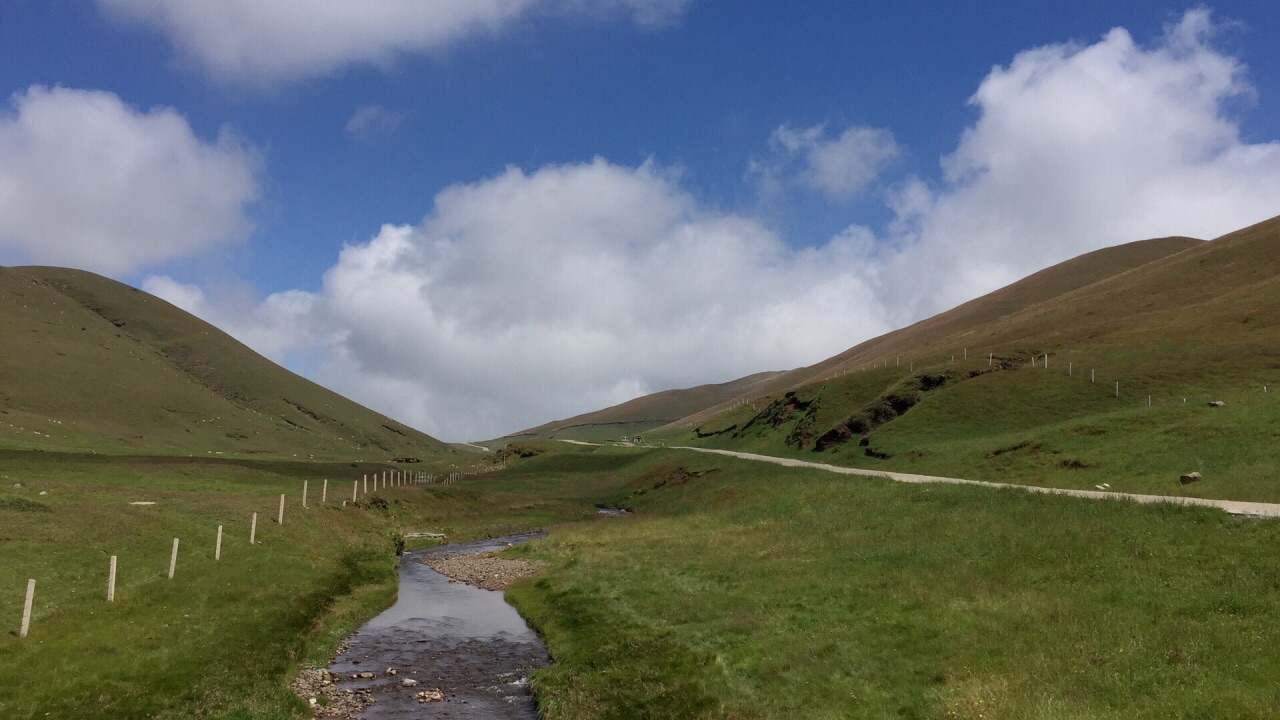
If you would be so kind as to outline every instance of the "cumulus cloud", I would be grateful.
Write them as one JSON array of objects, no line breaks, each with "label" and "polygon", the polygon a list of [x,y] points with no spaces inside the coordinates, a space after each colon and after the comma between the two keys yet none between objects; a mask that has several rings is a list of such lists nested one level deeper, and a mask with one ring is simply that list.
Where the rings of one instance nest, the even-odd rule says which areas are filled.
[{"label": "cumulus cloud", "polygon": [[[650,165],[630,169],[595,159],[592,163],[545,167],[531,174],[513,168],[482,182],[448,188],[436,196],[432,213],[419,226],[386,226],[369,242],[346,247],[316,294],[290,294],[304,315],[271,325],[309,328],[307,341],[323,349],[327,362],[317,372],[319,381],[447,438],[474,438],[499,433],[677,385],[723,380],[767,367],[788,367],[799,357],[815,359],[842,349],[849,338],[886,330],[864,308],[875,303],[857,260],[866,248],[862,238],[842,238],[821,249],[795,252],[754,220],[704,210],[670,175]],[[188,303],[192,311],[243,325],[244,312],[217,312]],[[181,304],[189,294],[158,282],[152,286]],[[271,354],[283,351],[275,337],[258,347]],[[273,294],[264,307],[280,303]]]},{"label": "cumulus cloud", "polygon": [[[431,214],[418,226],[387,226],[367,242],[346,247],[317,292],[274,295],[259,307],[263,327],[278,328],[268,352],[307,348],[323,359],[315,378],[371,406],[451,440],[486,437],[612,404],[644,393],[814,362],[889,329],[939,311],[1066,258],[1107,245],[1175,233],[1212,237],[1280,213],[1280,143],[1244,143],[1227,107],[1252,93],[1239,61],[1212,48],[1213,23],[1207,13],[1193,10],[1148,48],[1137,45],[1125,30],[1114,30],[1092,45],[1055,45],[1029,50],[988,74],[971,100],[979,115],[945,159],[938,180],[907,179],[888,198],[896,219],[878,232],[855,224],[820,247],[794,249],[757,221],[702,206],[676,176],[650,164],[631,169],[602,161],[545,167],[529,174],[514,168],[481,182],[447,188],[436,196]],[[838,139],[807,131],[788,139],[801,152]]]},{"label": "cumulus cloud", "polygon": [[126,105],[113,93],[35,86],[10,98],[9,112],[0,116],[0,249],[9,261],[68,265],[117,275],[243,238],[251,228],[245,209],[258,197],[258,156],[227,131],[211,142],[199,139],[177,110],[158,107],[145,112]]},{"label": "cumulus cloud", "polygon": [[360,139],[367,140],[379,135],[392,133],[401,125],[407,116],[405,112],[388,110],[379,105],[370,105],[358,108],[354,113],[345,126],[346,131]]},{"label": "cumulus cloud", "polygon": [[828,137],[825,124],[799,129],[784,125],[775,130],[769,141],[776,158],[772,165],[757,165],[757,169],[763,171],[767,182],[777,183],[789,165],[799,164],[796,177],[798,181],[836,201],[848,200],[862,193],[902,152],[891,131],[864,126],[849,127],[835,137]]},{"label": "cumulus cloud", "polygon": [[673,22],[681,16],[689,0],[368,0],[347,3],[340,0],[220,0],[216,2],[192,2],[188,0],[97,0],[100,7],[113,17],[159,30],[186,54],[220,80],[267,84],[324,76],[350,64],[386,65],[402,54],[437,52],[466,37],[497,33],[521,17],[537,12],[552,14],[585,13],[629,16],[641,26],[651,27]]},{"label": "cumulus cloud", "polygon": [[908,181],[892,202],[899,215],[890,237],[898,250],[884,266],[905,321],[940,310],[1046,266],[1093,249],[1144,238],[1178,234],[1211,238],[1280,213],[1280,142],[1245,143],[1230,109],[1253,96],[1242,63],[1211,46],[1216,28],[1208,11],[1192,10],[1150,47],[1139,46],[1125,29],[1114,29],[1093,45],[1058,44],[1021,52],[1009,65],[993,69],[970,100],[980,116],[964,133],[956,150],[942,161],[943,178],[936,184]]}]

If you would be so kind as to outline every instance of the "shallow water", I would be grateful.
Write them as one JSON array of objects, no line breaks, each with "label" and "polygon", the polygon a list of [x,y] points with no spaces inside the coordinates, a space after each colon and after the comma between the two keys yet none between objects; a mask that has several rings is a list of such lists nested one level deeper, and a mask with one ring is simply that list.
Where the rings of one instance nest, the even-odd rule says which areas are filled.
[{"label": "shallow water", "polygon": [[[525,679],[532,670],[549,665],[551,661],[538,637],[503,599],[503,594],[453,582],[420,562],[427,553],[451,556],[492,551],[540,537],[534,534],[457,544],[408,553],[401,558],[399,596],[396,603],[348,638],[349,649],[330,664],[329,671],[349,677],[352,673],[373,672],[374,679],[344,681],[343,688],[372,688],[377,701],[359,717],[371,720],[407,718],[537,718],[536,707],[528,691]],[[439,688],[445,696],[445,701],[420,704],[414,695]],[[404,687],[404,679],[417,680],[417,686]],[[387,668],[396,668],[397,675],[387,676]]]}]

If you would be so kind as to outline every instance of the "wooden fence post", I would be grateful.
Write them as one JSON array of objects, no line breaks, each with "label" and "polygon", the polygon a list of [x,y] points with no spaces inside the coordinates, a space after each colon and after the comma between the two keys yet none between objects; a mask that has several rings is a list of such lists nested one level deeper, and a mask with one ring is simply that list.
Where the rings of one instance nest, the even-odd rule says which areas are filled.
[{"label": "wooden fence post", "polygon": [[221,548],[223,532],[223,526],[219,525],[217,529],[217,536],[215,548],[215,561],[220,561]]},{"label": "wooden fence post", "polygon": [[172,545],[171,560],[168,572],[168,579],[173,579],[175,575],[176,565],[176,561],[178,556],[179,546],[179,539],[174,537]]},{"label": "wooden fence post", "polygon": [[110,562],[107,597],[107,602],[114,602],[116,580],[117,576],[117,556],[110,556]]},{"label": "wooden fence post", "polygon": [[250,544],[252,545],[255,544],[256,538],[256,528],[258,515],[255,511],[252,515],[251,526]]},{"label": "wooden fence post", "polygon": [[278,519],[278,524],[283,525],[284,514],[285,506],[285,494],[281,493],[279,502]]},{"label": "wooden fence post", "polygon": [[322,489],[322,505],[327,503],[327,492],[328,480],[324,478]]},{"label": "wooden fence post", "polygon": [[34,595],[36,583],[36,579],[29,579],[25,599],[21,626],[19,636],[21,638],[27,637],[29,629],[33,605]]},{"label": "wooden fence post", "polygon": [[308,481],[304,480],[303,492],[302,497],[302,505],[305,509],[309,503],[307,501],[308,497]]}]

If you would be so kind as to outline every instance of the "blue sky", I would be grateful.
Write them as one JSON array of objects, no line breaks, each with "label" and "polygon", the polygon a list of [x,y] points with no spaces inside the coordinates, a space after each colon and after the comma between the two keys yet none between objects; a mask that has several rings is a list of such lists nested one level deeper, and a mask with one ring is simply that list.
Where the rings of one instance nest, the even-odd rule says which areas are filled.
[{"label": "blue sky", "polygon": [[[663,389],[808,363],[1066,258],[1103,245],[1176,232],[1210,236],[1280,213],[1267,194],[1280,176],[1280,55],[1274,49],[1280,10],[1274,2],[1220,2],[1205,7],[1163,3],[710,2],[706,0],[507,0],[362,3],[364,18],[300,10],[297,1],[230,2],[201,8],[176,0],[21,0],[0,5],[0,89],[12,97],[0,120],[0,179],[25,188],[21,209],[0,224],[0,261],[78,265],[142,286],[224,327],[262,352],[354,398],[449,439],[476,439]],[[1122,208],[1095,190],[1110,182],[1136,196]]]}]

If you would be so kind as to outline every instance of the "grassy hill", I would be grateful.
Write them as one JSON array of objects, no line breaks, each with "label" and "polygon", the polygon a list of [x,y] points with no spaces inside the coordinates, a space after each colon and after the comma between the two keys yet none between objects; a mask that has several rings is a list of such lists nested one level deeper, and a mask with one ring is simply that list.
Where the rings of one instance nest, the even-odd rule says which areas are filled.
[{"label": "grassy hill", "polygon": [[491,441],[478,443],[482,445],[499,446],[509,440],[538,438],[547,439],[554,438],[596,442],[618,439],[623,436],[634,436],[665,425],[710,407],[739,402],[745,398],[759,395],[773,379],[783,374],[779,372],[761,372],[727,383],[702,385],[690,388],[669,390],[644,396],[604,409],[552,422]]},{"label": "grassy hill", "polygon": [[[753,404],[732,409],[715,408],[692,415],[649,435],[668,441],[810,457],[821,455],[844,464],[1027,483],[1089,488],[1106,483],[1117,490],[1275,501],[1280,498],[1275,428],[1280,424],[1280,273],[1280,217],[1208,242],[1175,237],[1129,244],[1081,256],[930,319],[861,344],[826,361],[773,378]],[[1181,487],[1177,476],[1192,470],[1204,473],[1206,482]],[[1206,407],[1214,399],[1228,402],[1225,408]]]},{"label": "grassy hill", "polygon": [[0,268],[0,324],[7,340],[0,349],[0,448],[122,453],[211,454],[330,458],[357,456],[382,458],[447,453],[449,448],[435,439],[374,412],[278,366],[216,328],[150,294],[88,272],[50,267]]}]

